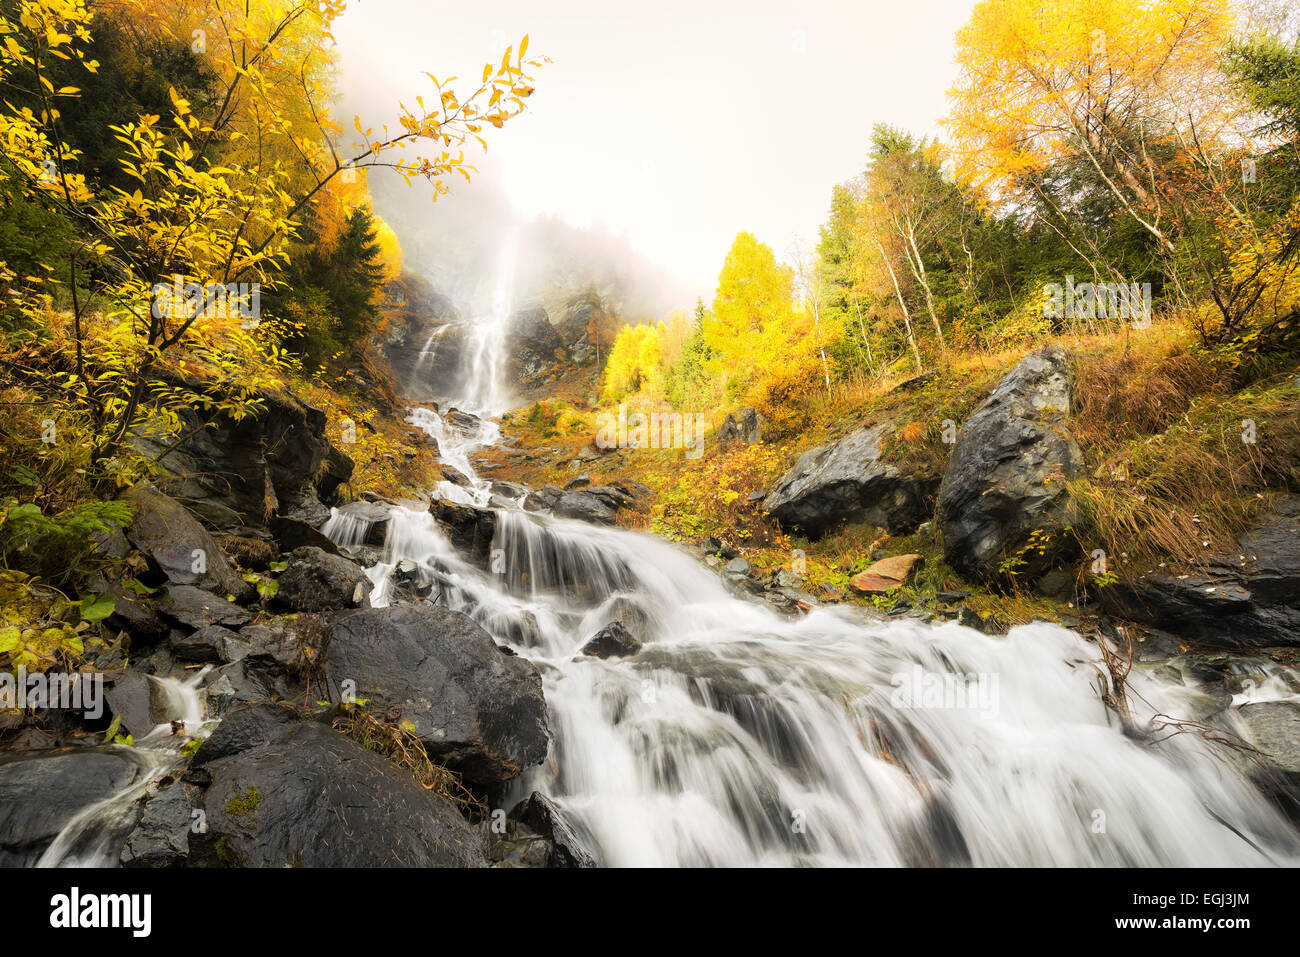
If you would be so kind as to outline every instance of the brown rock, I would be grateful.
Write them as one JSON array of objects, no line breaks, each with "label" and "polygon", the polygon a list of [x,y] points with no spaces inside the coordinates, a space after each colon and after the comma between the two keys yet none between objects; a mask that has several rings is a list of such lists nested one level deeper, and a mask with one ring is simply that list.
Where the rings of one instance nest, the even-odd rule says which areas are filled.
[{"label": "brown rock", "polygon": [[863,594],[885,594],[907,582],[924,561],[921,555],[913,553],[887,557],[876,562],[850,580],[849,587],[856,592]]}]

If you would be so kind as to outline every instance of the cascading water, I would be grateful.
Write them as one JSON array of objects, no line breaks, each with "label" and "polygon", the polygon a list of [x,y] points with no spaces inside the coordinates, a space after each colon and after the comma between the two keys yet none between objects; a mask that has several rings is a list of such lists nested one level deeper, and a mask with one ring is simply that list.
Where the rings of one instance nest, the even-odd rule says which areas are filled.
[{"label": "cascading water", "polygon": [[135,804],[162,772],[180,762],[180,746],[186,741],[207,736],[217,721],[205,719],[201,687],[212,667],[206,666],[184,680],[147,676],[155,686],[155,706],[164,720],[132,746],[117,746],[138,765],[139,770],[132,782],[120,792],[83,809],[67,823],[36,863],[36,867],[112,867],[118,864],[117,856],[138,815]]},{"label": "cascading water", "polygon": [[504,375],[505,349],[513,303],[513,293],[519,237],[517,228],[513,228],[505,236],[500,248],[501,258],[493,286],[488,310],[475,321],[475,344],[471,353],[466,388],[467,396],[459,405],[476,414],[487,416],[499,414],[507,408],[510,398]]},{"label": "cascading water", "polygon": [[[541,669],[554,735],[551,760],[521,777],[511,798],[539,789],[561,804],[602,862],[611,865],[1244,865],[1300,863],[1300,836],[1233,767],[1194,733],[1143,742],[1125,734],[1098,698],[1098,648],[1063,627],[1037,623],[994,638],[955,624],[867,620],[852,609],[818,609],[796,621],[729,593],[717,576],[678,549],[650,536],[499,508],[490,568],[477,567],[459,556],[427,513],[397,509],[390,523],[385,561],[371,570],[376,605],[390,601],[394,570],[404,559],[430,591],[428,599],[463,611]],[[1138,666],[1129,680],[1137,719],[1185,713],[1188,693]],[[603,660],[580,653],[591,634],[614,618],[639,631],[646,644],[636,656]],[[1281,685],[1254,694],[1287,695]],[[466,467],[476,493],[485,485]]]}]

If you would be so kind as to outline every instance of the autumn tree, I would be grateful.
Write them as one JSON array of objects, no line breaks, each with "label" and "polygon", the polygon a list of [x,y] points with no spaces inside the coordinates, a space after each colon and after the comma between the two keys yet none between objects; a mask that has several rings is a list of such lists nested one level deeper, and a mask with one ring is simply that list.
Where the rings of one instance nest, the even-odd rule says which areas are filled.
[{"label": "autumn tree", "polygon": [[[64,113],[76,108],[81,91],[74,85],[55,86],[49,77],[52,64],[73,64],[93,75],[100,65],[86,52],[92,42],[93,13],[82,0],[20,0],[0,12],[0,82],[34,99],[31,107],[8,101],[0,112],[0,146],[7,191],[43,198],[85,237],[71,253],[62,276],[48,281],[65,283],[71,301],[67,325],[55,339],[55,385],[69,416],[84,417],[92,446],[90,462],[98,470],[122,451],[125,439],[148,418],[154,428],[176,432],[179,409],[204,408],[242,416],[256,410],[246,371],[257,349],[244,328],[250,288],[276,280],[310,205],[345,171],[385,168],[433,183],[435,199],[449,175],[471,176],[463,148],[518,114],[532,90],[525,36],[518,53],[508,49],[499,65],[486,65],[480,83],[465,96],[431,76],[434,103],[402,111],[398,130],[373,131],[355,119],[356,140],[345,148],[328,109],[328,60],[320,51],[342,3],[215,4],[198,12],[126,2],[157,35],[190,42],[214,81],[213,96],[197,103],[172,87],[167,122],[155,113],[126,119],[113,128],[131,186],[96,189],[80,166],[83,154],[64,137]],[[227,385],[222,397],[188,387],[164,368],[178,349],[216,361],[217,379]],[[32,285],[22,292],[28,320],[62,327],[62,319]],[[237,308],[226,296],[239,289]]]},{"label": "autumn tree", "polygon": [[779,326],[789,318],[793,310],[793,271],[787,266],[778,264],[771,248],[746,231],[737,235],[722,267],[709,320],[704,330],[706,342],[715,354],[715,368],[739,389],[761,373],[764,367],[782,359],[765,347],[778,338]]},{"label": "autumn tree", "polygon": [[948,119],[960,174],[976,186],[1009,197],[1025,189],[1035,176],[1076,151],[1088,162],[1124,214],[1132,218],[1168,252],[1173,250],[1160,165],[1153,155],[1156,141],[1173,136],[1217,137],[1226,117],[1215,92],[1218,57],[1233,19],[1229,0],[1067,0],[1048,4],[1041,0],[982,0],[957,36],[958,82],[951,92],[952,110]]}]

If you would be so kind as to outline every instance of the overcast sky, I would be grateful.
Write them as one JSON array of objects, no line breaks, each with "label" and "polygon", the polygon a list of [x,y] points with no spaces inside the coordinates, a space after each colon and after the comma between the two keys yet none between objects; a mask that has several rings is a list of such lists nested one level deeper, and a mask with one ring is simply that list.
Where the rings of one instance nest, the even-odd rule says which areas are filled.
[{"label": "overcast sky", "polygon": [[691,293],[710,298],[725,254],[736,232],[748,229],[785,259],[797,241],[810,248],[827,213],[831,188],[861,171],[872,125],[884,121],[920,134],[936,134],[953,74],[953,33],[968,17],[974,0],[636,0],[512,0],[491,3],[354,0],[337,27],[346,109],[380,121],[379,107],[430,90],[424,71],[478,80],[484,62],[500,59],[500,43],[530,33],[529,55],[548,55],[554,63],[540,70],[528,111],[499,131],[488,130],[489,154],[471,158],[483,171],[475,184],[450,183],[468,201],[479,191],[502,193],[523,218],[552,212],[579,226],[602,222],[683,283]]}]

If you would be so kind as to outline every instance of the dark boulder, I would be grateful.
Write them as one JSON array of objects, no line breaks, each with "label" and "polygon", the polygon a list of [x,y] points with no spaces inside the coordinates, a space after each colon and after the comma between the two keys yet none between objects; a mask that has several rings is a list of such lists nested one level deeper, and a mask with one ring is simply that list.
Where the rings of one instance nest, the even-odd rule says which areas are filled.
[{"label": "dark boulder", "polygon": [[[171,472],[158,482],[165,493],[189,503],[210,526],[230,531],[263,527],[267,514],[293,514],[318,507],[320,500],[332,501],[339,484],[349,479],[354,465],[349,457],[326,438],[327,414],[286,394],[265,390],[255,396],[262,409],[239,420],[221,413],[206,428],[207,414],[198,409],[180,409],[180,433],[187,437],[159,460]],[[170,436],[145,432],[134,440],[143,451],[157,455],[176,441]],[[210,391],[206,384],[187,381],[179,384],[201,392]]]},{"label": "dark boulder", "polygon": [[226,559],[216,541],[180,503],[148,486],[137,486],[125,496],[135,511],[133,520],[125,534],[132,545],[144,555],[152,571],[158,578],[180,585],[190,585],[220,594],[243,595],[249,587]]},{"label": "dark boulder", "polygon": [[931,515],[938,478],[912,474],[897,466],[880,460],[885,441],[892,432],[892,425],[883,423],[862,427],[837,442],[806,451],[768,494],[761,507],[782,525],[816,539],[838,522],[867,522],[895,534],[912,532]]},{"label": "dark boulder", "polygon": [[609,499],[596,493],[595,489],[578,489],[564,492],[552,508],[552,513],[557,516],[597,524],[610,525],[614,523],[618,506],[611,503]]},{"label": "dark boulder", "polygon": [[409,772],[324,724],[300,719],[289,710],[271,705],[235,705],[193,758],[190,776],[210,782],[201,791],[207,832],[191,839],[198,862],[229,866],[268,867],[472,867],[486,864],[477,835],[447,799],[422,787]]},{"label": "dark boulder", "polygon": [[128,670],[115,676],[105,691],[105,700],[109,710],[114,717],[121,719],[121,729],[135,737],[142,738],[167,720],[168,704],[158,683],[148,676],[137,671]]},{"label": "dark boulder", "polygon": [[170,585],[163,588],[157,607],[163,616],[191,629],[200,629],[215,625],[237,627],[250,621],[253,616],[248,610],[224,598],[192,586],[184,585]]},{"label": "dark boulder", "polygon": [[119,863],[124,867],[149,867],[158,868],[184,866],[189,856],[189,837],[195,822],[189,787],[170,775],[165,775],[149,783],[144,795],[138,801],[140,808],[139,816],[132,830],[128,834],[119,854]]},{"label": "dark boulder", "polygon": [[174,640],[170,643],[172,653],[177,661],[202,664],[226,664],[237,660],[253,652],[253,648],[236,633],[219,625],[213,625],[201,629],[182,639]]},{"label": "dark boulder", "polygon": [[344,612],[333,617],[324,662],[329,689],[337,701],[350,687],[355,697],[373,701],[376,708],[394,708],[412,724],[430,755],[478,785],[493,785],[509,780],[524,768],[544,760],[548,746],[547,712],[539,672],[529,661],[503,654],[488,633],[465,615],[442,606],[423,604]]},{"label": "dark boulder", "polygon": [[341,556],[328,553],[319,548],[308,546],[296,549],[287,556],[288,567],[279,576],[275,604],[290,610],[301,612],[317,612],[331,609],[354,608],[367,604],[373,585],[361,566]]},{"label": "dark boulder", "polygon": [[639,642],[620,621],[612,621],[599,630],[583,645],[582,654],[601,658],[622,657],[636,654],[643,645]]},{"label": "dark boulder", "polygon": [[500,867],[587,868],[598,866],[574,827],[555,804],[539,792],[534,792],[512,810],[505,821],[502,833],[498,833],[492,822],[487,823],[484,843],[489,856]]},{"label": "dark boulder", "polygon": [[282,551],[288,552],[304,546],[315,547],[332,554],[340,554],[339,547],[329,538],[319,530],[319,524],[323,524],[330,517],[327,510],[325,517],[316,525],[297,519],[282,517],[272,517],[268,523],[269,530]]},{"label": "dark boulder", "polygon": [[548,485],[539,490],[530,491],[523,504],[524,509],[528,511],[551,511],[564,494],[564,490],[557,486]]},{"label": "dark boulder", "polygon": [[447,534],[452,544],[465,559],[484,569],[488,567],[492,544],[496,530],[496,513],[490,510],[443,500],[435,500],[430,505],[430,513]]},{"label": "dark boulder", "polygon": [[999,576],[1003,562],[1016,562],[1016,574],[1029,581],[1059,561],[1071,548],[1066,528],[1076,521],[1075,509],[1066,489],[1066,481],[1079,473],[1083,462],[1081,450],[1067,428],[1073,378],[1067,353],[1055,345],[1026,356],[999,384],[961,427],[940,489],[937,514],[943,534],[946,562],[967,577],[989,580]]}]

